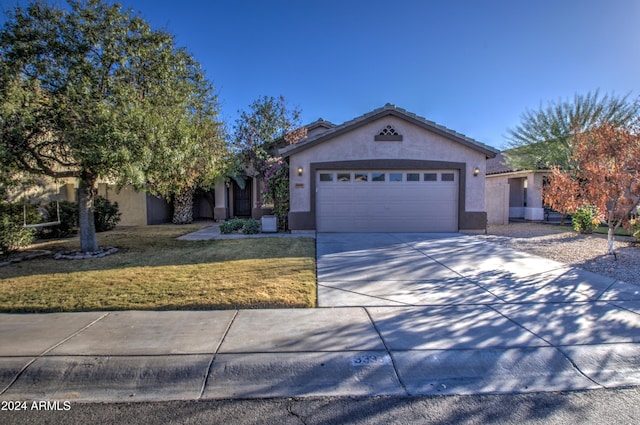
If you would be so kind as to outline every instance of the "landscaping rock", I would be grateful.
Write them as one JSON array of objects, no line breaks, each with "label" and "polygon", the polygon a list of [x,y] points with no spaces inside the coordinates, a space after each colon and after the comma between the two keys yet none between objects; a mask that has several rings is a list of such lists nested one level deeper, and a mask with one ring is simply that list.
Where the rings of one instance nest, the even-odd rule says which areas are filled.
[{"label": "landscaping rock", "polygon": [[118,249],[114,247],[106,247],[94,252],[72,251],[61,251],[55,254],[54,257],[55,260],[67,259],[68,260],[78,260],[98,258],[103,258],[109,255],[117,253]]}]

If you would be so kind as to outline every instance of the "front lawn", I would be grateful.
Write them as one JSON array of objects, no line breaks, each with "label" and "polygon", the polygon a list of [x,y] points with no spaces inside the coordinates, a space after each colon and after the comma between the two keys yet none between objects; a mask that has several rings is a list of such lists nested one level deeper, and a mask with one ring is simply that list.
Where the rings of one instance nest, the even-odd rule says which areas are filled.
[{"label": "front lawn", "polygon": [[[272,238],[200,241],[178,241],[176,237],[198,229],[197,227],[163,225],[118,229],[98,235],[100,246],[114,246],[120,249],[118,253],[104,258],[85,260],[55,260],[50,257],[35,259],[0,268],[0,312],[39,312],[148,309],[216,309],[314,307],[316,303],[315,262],[315,244],[312,238]],[[78,239],[38,243],[32,248],[56,250],[78,248]]]}]

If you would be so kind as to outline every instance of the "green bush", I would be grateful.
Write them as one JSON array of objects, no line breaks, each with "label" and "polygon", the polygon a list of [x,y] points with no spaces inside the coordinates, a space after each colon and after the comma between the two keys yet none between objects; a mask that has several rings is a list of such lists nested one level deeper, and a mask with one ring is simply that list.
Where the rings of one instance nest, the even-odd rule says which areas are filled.
[{"label": "green bush", "polygon": [[[41,227],[39,235],[42,238],[63,238],[75,235],[77,232],[79,220],[78,213],[78,207],[77,203],[66,201],[59,201],[58,204],[54,200],[44,206],[45,214],[45,221],[52,222],[60,220],[60,224],[53,226]],[[58,215],[58,205],[59,203],[59,218]]]},{"label": "green bush", "polygon": [[[24,228],[25,205],[21,203],[0,203],[0,255],[7,255],[19,249],[27,246],[31,244],[35,238],[35,230],[31,228]],[[38,213],[36,205],[31,204],[26,204],[26,214],[28,223],[35,223],[40,222],[42,216]]]},{"label": "green bush", "polygon": [[640,242],[640,217],[635,217],[631,219],[629,223],[630,227],[630,232],[632,235],[636,240],[636,241]]},{"label": "green bush", "polygon": [[586,205],[577,209],[572,216],[573,229],[578,232],[585,234],[590,234],[599,226],[600,222],[598,212],[595,206],[590,205]]},{"label": "green bush", "polygon": [[248,219],[247,221],[246,219],[242,228],[244,234],[255,234],[259,233],[260,229],[260,222],[254,219]]},{"label": "green bush", "polygon": [[235,231],[241,230],[245,234],[254,234],[259,233],[260,229],[260,222],[254,219],[244,219],[234,218],[221,223],[220,222],[219,228],[221,234],[230,234]]},{"label": "green bush", "polygon": [[234,218],[221,223],[220,223],[219,227],[222,234],[229,234],[235,231],[242,229],[244,225],[245,220]]},{"label": "green bush", "polygon": [[97,196],[94,201],[94,219],[96,232],[102,232],[111,230],[116,227],[121,218],[121,214],[119,211],[119,207],[117,202],[112,203],[107,199],[101,196]]},{"label": "green bush", "polygon": [[3,216],[0,222],[0,255],[7,255],[31,244],[35,238],[35,229],[31,228],[24,228],[22,223],[17,223],[7,216]]},{"label": "green bush", "polygon": [[38,205],[27,203],[12,203],[2,202],[0,205],[0,217],[9,217],[12,222],[18,224],[24,224],[25,218],[25,205],[26,207],[26,224],[33,224],[43,222],[43,217],[38,209]]}]

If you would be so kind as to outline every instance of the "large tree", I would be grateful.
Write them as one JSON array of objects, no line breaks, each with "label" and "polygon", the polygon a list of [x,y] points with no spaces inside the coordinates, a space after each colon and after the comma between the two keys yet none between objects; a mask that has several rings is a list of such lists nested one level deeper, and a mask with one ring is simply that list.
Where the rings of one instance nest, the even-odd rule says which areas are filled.
[{"label": "large tree", "polygon": [[602,123],[610,123],[616,125],[628,125],[638,117],[640,109],[640,101],[630,101],[627,96],[606,95],[601,98],[597,92],[584,95],[576,94],[572,100],[558,100],[536,110],[528,110],[522,115],[520,124],[513,128],[508,130],[507,141],[511,149],[504,154],[508,163],[514,170],[525,170],[548,169],[555,166],[565,169],[573,167],[571,160],[575,135],[589,130]]},{"label": "large tree", "polygon": [[25,7],[17,7],[8,14],[8,19],[0,34],[0,152],[3,167],[58,178],[78,178],[79,184],[78,195],[81,249],[85,251],[98,251],[92,211],[96,183],[101,177],[121,185],[146,186],[151,190],[164,195],[180,192],[215,173],[215,163],[204,156],[216,156],[217,152],[206,150],[217,146],[216,99],[197,62],[185,50],[176,48],[172,35],[154,29],[138,15],[98,0],[68,0],[68,8],[60,8],[35,0]]},{"label": "large tree", "polygon": [[570,170],[553,167],[549,182],[543,193],[545,202],[553,208],[575,210],[582,206],[595,206],[601,218],[608,226],[608,253],[614,254],[614,240],[615,230],[621,226],[628,226],[631,212],[638,207],[640,200],[640,129],[639,125],[618,126],[608,123],[604,123],[588,131],[576,134],[574,145],[574,150],[570,159],[576,166]]}]

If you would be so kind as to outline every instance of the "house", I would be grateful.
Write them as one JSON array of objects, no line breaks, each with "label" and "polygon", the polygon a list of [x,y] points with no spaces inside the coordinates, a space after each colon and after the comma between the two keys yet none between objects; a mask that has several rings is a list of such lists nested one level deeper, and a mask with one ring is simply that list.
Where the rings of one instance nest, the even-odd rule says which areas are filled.
[{"label": "house", "polygon": [[549,216],[545,211],[542,199],[542,193],[545,177],[550,171],[542,169],[534,170],[514,170],[507,163],[505,159],[505,151],[488,160],[486,172],[486,205],[488,224],[507,224],[510,220],[517,219],[532,221],[539,221],[548,220]]},{"label": "house", "polygon": [[280,150],[280,154],[290,162],[290,203],[289,226],[292,231],[351,232],[463,232],[485,231],[487,221],[485,206],[485,179],[486,159],[495,157],[498,152],[491,147],[390,104],[339,125],[320,120],[309,126],[307,138]]},{"label": "house", "polygon": [[[487,159],[496,157],[498,150],[393,105],[389,104],[339,125],[320,119],[306,126],[307,134],[305,139],[279,149],[279,153],[290,163],[290,201],[289,228],[293,231],[352,232],[478,232],[486,230],[487,216],[485,205],[485,178]],[[247,169],[243,185],[233,180],[219,182],[211,192],[198,192],[194,198],[194,218],[209,218],[224,220],[233,217],[260,217],[271,210],[261,202],[262,179]],[[122,214],[122,225],[143,225],[171,221],[171,207],[162,199],[126,188],[117,191],[111,186],[99,184],[98,194],[119,203]],[[55,190],[64,194],[59,199],[75,200],[75,188],[73,182],[67,182]]]},{"label": "house", "polygon": [[[128,185],[120,189],[105,182],[99,182],[97,186],[97,194],[113,202],[117,202],[121,213],[121,219],[118,225],[123,226],[135,226],[171,222],[171,205],[165,200],[142,191],[137,191]],[[39,176],[30,184],[10,191],[8,198],[10,202],[48,203],[54,200],[76,202],[77,198],[78,180],[73,178],[64,178],[55,180],[46,176]]]}]

